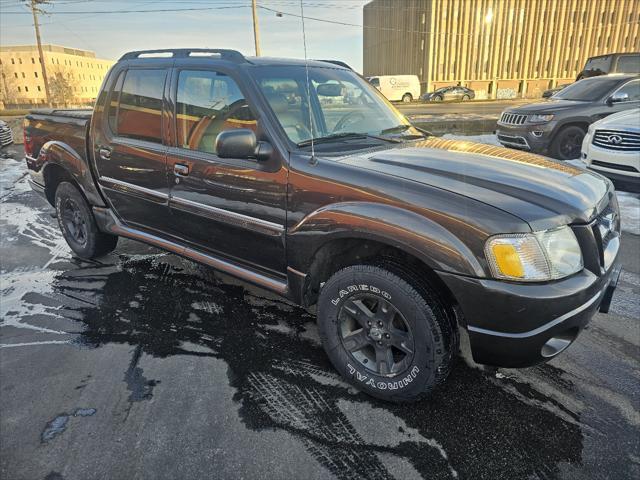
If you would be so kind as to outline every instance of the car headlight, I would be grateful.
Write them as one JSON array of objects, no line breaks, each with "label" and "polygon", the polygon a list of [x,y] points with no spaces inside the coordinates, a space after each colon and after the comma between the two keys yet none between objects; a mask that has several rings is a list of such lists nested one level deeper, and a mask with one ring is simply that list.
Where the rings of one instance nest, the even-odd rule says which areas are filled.
[{"label": "car headlight", "polygon": [[560,279],[582,270],[583,266],[583,259],[579,244],[572,230],[567,226],[533,233],[497,235],[488,239],[485,246],[485,254],[489,263],[494,278],[520,281],[546,281]]},{"label": "car headlight", "polygon": [[554,114],[546,114],[542,115],[536,114],[532,114],[534,115],[529,115],[528,120],[529,123],[545,123],[550,121],[554,118]]}]

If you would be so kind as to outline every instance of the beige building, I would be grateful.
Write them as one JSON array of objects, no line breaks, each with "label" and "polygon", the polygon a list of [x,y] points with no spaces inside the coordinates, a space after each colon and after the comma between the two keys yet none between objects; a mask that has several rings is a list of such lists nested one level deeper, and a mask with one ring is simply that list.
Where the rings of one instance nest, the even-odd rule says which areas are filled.
[{"label": "beige building", "polygon": [[[98,94],[101,83],[108,70],[114,62],[110,60],[98,59],[93,51],[89,51],[53,45],[42,45],[52,102],[56,105],[84,105],[92,103]],[[46,93],[37,46],[33,45],[0,46],[0,108],[4,102],[4,108],[26,108],[46,103]]]},{"label": "beige building", "polygon": [[363,71],[365,76],[411,74],[419,75],[424,93],[443,86],[460,84],[474,89],[479,97],[539,96],[544,89],[574,81],[588,57],[607,53],[639,51],[640,2],[636,0],[373,0],[364,7]]}]

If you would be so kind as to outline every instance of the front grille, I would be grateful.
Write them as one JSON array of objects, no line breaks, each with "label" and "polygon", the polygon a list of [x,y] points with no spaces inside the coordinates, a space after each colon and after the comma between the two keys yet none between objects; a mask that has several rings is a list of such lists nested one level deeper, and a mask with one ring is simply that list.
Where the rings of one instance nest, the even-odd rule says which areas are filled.
[{"label": "front grille", "polygon": [[640,133],[636,133],[624,131],[612,130],[596,130],[593,137],[592,144],[599,147],[611,150],[622,151],[640,151]]},{"label": "front grille", "polygon": [[502,113],[500,120],[500,123],[508,125],[523,125],[527,119],[527,115],[519,114],[506,113]]},{"label": "front grille", "polygon": [[597,160],[593,160],[592,165],[598,166],[606,168],[613,169],[630,172],[638,172],[638,169],[632,166],[628,165],[623,165],[610,163]]}]

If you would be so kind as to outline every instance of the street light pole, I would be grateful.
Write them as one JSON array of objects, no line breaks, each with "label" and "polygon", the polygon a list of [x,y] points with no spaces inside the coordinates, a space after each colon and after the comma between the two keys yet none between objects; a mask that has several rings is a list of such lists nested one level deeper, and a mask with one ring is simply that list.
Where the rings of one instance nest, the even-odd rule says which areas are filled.
[{"label": "street light pole", "polygon": [[253,24],[254,32],[255,52],[256,56],[260,56],[260,38],[258,21],[256,0],[252,0],[252,6]]},{"label": "street light pole", "polygon": [[41,42],[39,26],[37,15],[40,12],[37,8],[38,0],[30,0],[30,6],[32,13],[34,24],[37,44],[42,72],[43,79],[47,104],[50,106],[51,102],[48,79],[46,71],[46,66],[42,47]]}]

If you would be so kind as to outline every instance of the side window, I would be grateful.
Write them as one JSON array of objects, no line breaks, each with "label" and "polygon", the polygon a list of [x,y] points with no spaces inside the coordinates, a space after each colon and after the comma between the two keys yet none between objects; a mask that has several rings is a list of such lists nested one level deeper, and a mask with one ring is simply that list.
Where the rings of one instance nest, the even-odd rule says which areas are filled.
[{"label": "side window", "polygon": [[211,153],[215,153],[215,143],[217,135],[224,130],[243,128],[248,128],[256,132],[257,122],[236,82],[230,77],[220,72],[208,71],[181,71],[178,78],[176,114],[177,128],[177,142],[179,147]]},{"label": "side window", "polygon": [[616,92],[619,94],[623,94],[625,93],[629,96],[628,101],[640,101],[640,80],[634,80],[629,82],[622,87]]},{"label": "side window", "polygon": [[627,73],[640,73],[640,55],[624,55],[619,57],[617,64],[616,72]]},{"label": "side window", "polygon": [[162,102],[166,70],[151,70],[133,69],[126,72],[122,89],[117,116],[117,135],[123,137],[154,142],[162,144],[162,131],[161,126],[162,120]]},{"label": "side window", "polygon": [[108,111],[108,124],[111,131],[114,135],[117,131],[117,124],[116,120],[119,100],[120,93],[122,89],[122,85],[124,78],[125,72],[120,72],[117,79],[114,87],[109,97],[107,105]]}]

